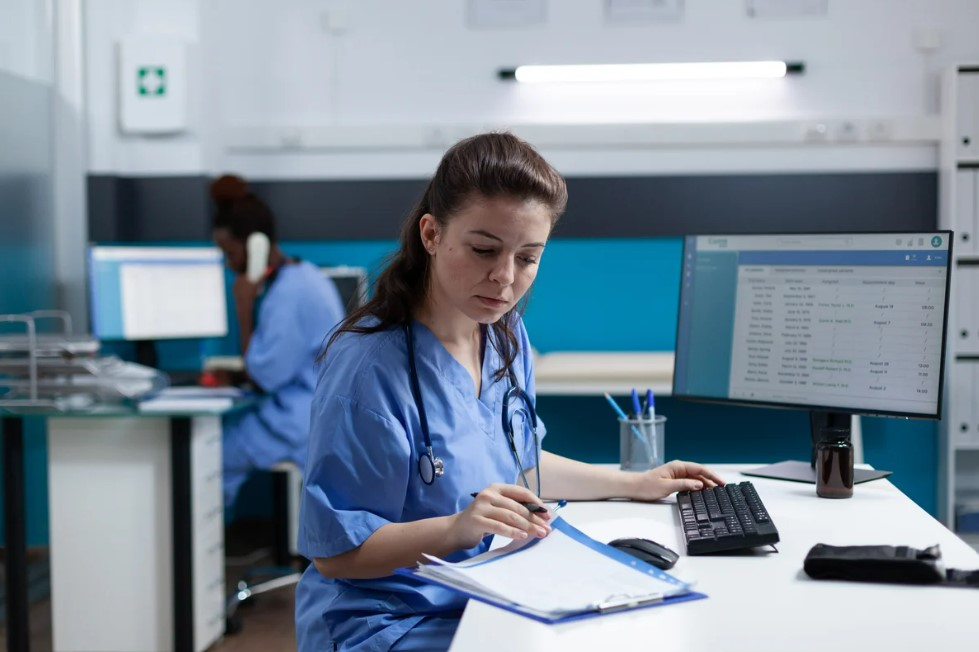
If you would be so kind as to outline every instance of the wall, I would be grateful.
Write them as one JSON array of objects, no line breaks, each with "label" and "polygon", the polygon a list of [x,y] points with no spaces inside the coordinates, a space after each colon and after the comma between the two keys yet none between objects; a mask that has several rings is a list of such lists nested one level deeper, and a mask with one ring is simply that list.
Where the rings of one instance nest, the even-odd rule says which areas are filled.
[{"label": "wall", "polygon": [[[53,38],[48,5],[30,0],[10,0],[0,5],[0,314],[21,312],[54,307],[55,301],[53,146],[52,123]],[[46,542],[48,529],[46,506],[47,501],[45,432],[41,420],[28,419],[25,428],[26,499],[28,506],[27,539],[30,546]],[[0,328],[4,333],[19,330],[4,325]]]},{"label": "wall", "polygon": [[[951,61],[979,59],[973,28],[979,23],[979,4],[968,0],[828,2],[828,15],[816,18],[751,19],[740,1],[687,0],[681,21],[639,25],[605,25],[601,0],[547,2],[547,21],[541,26],[496,30],[467,28],[466,3],[450,0],[407,3],[377,0],[206,0],[88,0],[85,46],[90,188],[143,187],[150,202],[141,208],[157,229],[192,222],[207,211],[197,200],[207,176],[232,169],[273,189],[304,181],[367,181],[416,182],[431,172],[445,146],[459,136],[488,127],[510,127],[528,138],[573,181],[599,184],[607,194],[617,178],[634,178],[639,187],[689,188],[665,212],[651,202],[645,227],[625,231],[616,211],[621,204],[641,205],[633,190],[605,210],[581,209],[584,200],[601,194],[572,194],[567,224],[578,234],[554,242],[526,319],[541,349],[671,347],[670,320],[675,318],[675,290],[658,292],[646,310],[663,321],[644,334],[641,318],[598,342],[590,339],[621,310],[615,301],[644,269],[622,264],[621,251],[668,262],[677,244],[670,237],[689,228],[687,206],[738,231],[767,210],[774,224],[794,231],[855,211],[886,229],[895,215],[876,201],[908,190],[900,175],[914,178],[913,211],[921,222],[934,227],[938,124],[938,72]],[[122,136],[117,128],[114,49],[117,39],[133,34],[178,36],[189,41],[191,93],[188,130],[172,138]],[[701,85],[689,84],[530,88],[497,80],[496,70],[523,62],[579,63],[675,60],[782,58],[806,62],[805,75],[766,83]],[[713,460],[734,458],[762,462],[804,455],[804,423],[796,413],[671,405],[670,454]],[[925,508],[934,511],[936,445],[934,424],[884,420],[867,424],[867,461],[899,471],[894,480]],[[548,445],[599,460],[610,454],[593,433],[558,440],[560,431],[598,432],[579,424],[609,421],[602,404],[544,399],[555,415]],[[364,264],[365,247],[390,247],[374,231],[334,241],[292,243],[337,262]],[[286,224],[321,220],[328,235],[359,222],[318,194],[303,205],[309,216],[288,215]],[[814,194],[822,175],[840,174],[848,184],[885,173],[897,174],[881,186],[854,196],[840,187]],[[780,175],[813,193],[773,209],[769,190]],[[386,208],[372,224],[397,222],[401,215]],[[126,209],[110,216],[116,224],[140,217]],[[725,192],[754,199],[730,209]],[[106,219],[105,204],[93,202],[92,220]],[[173,193],[177,177],[188,180],[188,193]],[[593,311],[582,316],[575,301],[587,301]],[[269,200],[289,211],[283,194]],[[930,40],[935,49],[917,47]]]},{"label": "wall", "polygon": [[[86,62],[90,120],[90,171],[129,175],[168,174],[235,169],[255,178],[359,178],[422,176],[434,166],[442,145],[456,133],[483,125],[608,125],[682,123],[679,134],[697,145],[642,148],[603,145],[614,137],[601,131],[590,146],[554,146],[547,152],[567,174],[813,169],[889,169],[893,166],[934,166],[934,150],[903,142],[903,134],[920,130],[920,118],[936,113],[938,72],[946,63],[976,55],[972,27],[979,22],[979,5],[968,0],[831,2],[825,18],[750,19],[744,15],[744,3],[719,0],[688,1],[682,21],[645,25],[608,25],[603,22],[601,0],[550,1],[546,25],[521,29],[469,30],[465,3],[451,0],[405,3],[387,1],[259,0],[92,0],[86,3]],[[167,139],[123,137],[116,128],[114,51],[117,39],[130,34],[179,36],[189,41],[191,87],[190,126],[185,134]],[[496,80],[496,70],[522,62],[604,62],[762,58],[804,60],[808,70],[800,77],[771,82],[733,85],[647,84],[529,88]],[[802,145],[806,121],[884,118],[884,137],[879,143]],[[937,33],[940,46],[931,54],[916,49],[914,39]],[[326,145],[304,148],[303,137],[316,144],[315,128],[324,130]],[[788,148],[758,146],[770,137],[796,144]],[[734,149],[725,143],[741,133],[754,134]],[[764,121],[760,133],[744,124]],[[676,137],[653,134],[654,144]]]}]

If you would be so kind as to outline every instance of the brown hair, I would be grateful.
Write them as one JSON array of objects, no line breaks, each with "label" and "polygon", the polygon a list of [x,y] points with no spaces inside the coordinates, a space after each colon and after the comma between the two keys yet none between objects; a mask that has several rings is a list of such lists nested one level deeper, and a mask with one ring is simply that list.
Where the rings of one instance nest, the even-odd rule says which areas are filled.
[{"label": "brown hair", "polygon": [[[461,140],[446,152],[422,197],[402,225],[398,250],[389,257],[374,286],[374,296],[363,306],[349,315],[333,333],[323,351],[323,355],[342,332],[366,334],[409,323],[426,294],[429,272],[429,254],[424,247],[420,235],[420,218],[430,213],[443,228],[475,197],[491,198],[506,197],[538,201],[550,210],[552,227],[566,208],[567,192],[564,179],[531,145],[510,133],[487,133]],[[490,339],[504,365],[494,373],[497,380],[508,374],[517,353],[517,343],[513,328],[517,314],[522,313],[526,303],[526,295],[516,307],[490,326],[494,336]],[[359,323],[370,315],[378,321],[370,326]]]},{"label": "brown hair", "polygon": [[227,229],[235,239],[244,242],[252,233],[259,232],[264,233],[272,243],[276,241],[275,220],[271,209],[250,190],[246,182],[239,176],[230,174],[219,177],[210,184],[210,194],[217,208],[212,220],[212,229]]}]

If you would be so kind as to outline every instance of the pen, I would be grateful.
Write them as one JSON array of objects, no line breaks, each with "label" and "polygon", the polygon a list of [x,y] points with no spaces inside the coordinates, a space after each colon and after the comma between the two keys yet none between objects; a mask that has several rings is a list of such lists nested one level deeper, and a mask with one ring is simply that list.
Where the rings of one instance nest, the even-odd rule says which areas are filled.
[{"label": "pen", "polygon": [[[613,409],[621,419],[628,422],[629,418],[610,395],[605,391],[604,396]],[[641,441],[649,452],[652,453],[649,447],[649,443],[638,430],[635,425],[630,425],[630,429],[635,436]],[[640,418],[638,414],[636,418]]]},{"label": "pen", "polygon": [[636,419],[642,419],[642,409],[640,405],[640,402],[636,388],[632,388],[631,392],[631,396],[633,405],[634,413]]},{"label": "pen", "polygon": [[646,402],[648,413],[649,419],[654,420],[655,418],[655,406],[653,394],[651,389],[647,389],[646,396]]},{"label": "pen", "polygon": [[[547,508],[545,506],[534,503],[524,502],[519,503],[532,513],[542,513],[547,512]],[[476,498],[479,492],[472,492],[470,497]]]}]

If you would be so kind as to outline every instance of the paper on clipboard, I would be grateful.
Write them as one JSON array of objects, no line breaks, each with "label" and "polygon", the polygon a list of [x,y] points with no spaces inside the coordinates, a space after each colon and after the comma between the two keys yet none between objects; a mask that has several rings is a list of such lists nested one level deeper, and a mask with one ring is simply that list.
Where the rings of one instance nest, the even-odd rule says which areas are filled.
[{"label": "paper on clipboard", "polygon": [[628,608],[690,593],[690,585],[660,570],[631,558],[623,562],[624,555],[590,539],[559,518],[553,522],[552,532],[544,539],[536,540],[505,555],[496,549],[455,565],[430,556],[432,563],[420,566],[412,572],[414,576],[430,580],[497,604],[510,605],[514,611],[535,615],[548,620],[557,620],[578,614],[597,613],[617,608]]}]

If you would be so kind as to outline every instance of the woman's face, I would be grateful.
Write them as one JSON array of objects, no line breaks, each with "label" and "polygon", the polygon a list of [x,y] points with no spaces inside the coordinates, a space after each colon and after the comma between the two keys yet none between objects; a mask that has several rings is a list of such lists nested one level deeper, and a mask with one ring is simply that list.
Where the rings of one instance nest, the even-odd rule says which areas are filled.
[{"label": "woman's face", "polygon": [[217,228],[212,231],[212,236],[215,243],[223,252],[226,260],[226,266],[234,273],[240,275],[245,273],[247,260],[246,250],[243,242],[236,240],[227,228]]},{"label": "woman's face", "polygon": [[459,313],[481,324],[495,323],[522,298],[536,277],[540,261],[551,227],[550,210],[541,202],[507,197],[490,198],[475,197],[442,228],[431,214],[421,217],[421,239],[431,256],[429,308],[438,312],[450,310],[449,319]]}]

